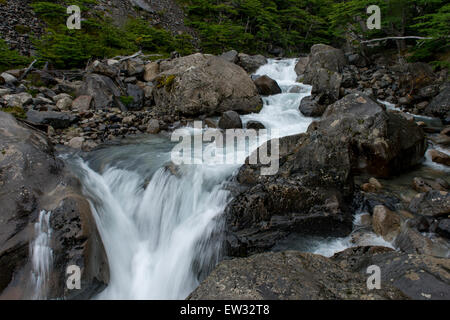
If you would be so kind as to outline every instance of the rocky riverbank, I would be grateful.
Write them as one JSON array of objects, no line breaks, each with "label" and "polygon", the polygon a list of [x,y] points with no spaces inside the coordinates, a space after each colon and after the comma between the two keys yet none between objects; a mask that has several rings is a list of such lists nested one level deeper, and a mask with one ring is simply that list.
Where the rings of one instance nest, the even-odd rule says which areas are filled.
[{"label": "rocky riverbank", "polygon": [[[229,185],[234,197],[225,210],[225,254],[236,259],[223,261],[191,296],[192,299],[216,298],[343,299],[423,299],[448,298],[450,279],[448,274],[450,203],[449,184],[449,87],[446,72],[434,73],[427,64],[392,65],[379,57],[370,62],[355,54],[348,54],[326,45],[314,45],[308,57],[301,57],[296,67],[298,81],[312,85],[312,95],[300,101],[299,110],[303,115],[315,118],[305,133],[280,138],[280,170],[273,176],[260,176],[261,165],[244,164]],[[79,184],[52,149],[57,145],[88,152],[120,138],[142,134],[156,134],[189,125],[194,120],[202,120],[205,126],[224,129],[243,127],[239,114],[258,113],[262,107],[262,96],[278,94],[282,89],[272,78],[250,75],[267,62],[266,58],[229,51],[220,56],[200,54],[156,60],[154,56],[136,55],[91,62],[84,70],[9,70],[0,75],[1,164],[3,169],[0,181],[7,192],[2,196],[8,210],[2,218],[6,223],[1,228],[0,267],[8,272],[2,273],[0,292],[6,297],[27,297],[28,291],[22,289],[30,270],[28,247],[33,238],[30,231],[42,210],[51,212],[52,239],[55,260],[48,297],[87,298],[99,292],[108,282],[108,264],[101,240],[95,227],[95,217],[80,190]],[[365,235],[370,232],[381,237],[397,249],[360,247],[349,249],[330,258],[297,252],[266,253],[290,234],[329,237],[351,237],[355,246],[363,245]],[[445,176],[433,178],[417,176],[410,179],[408,193],[391,192],[399,187],[385,182],[414,171],[422,165],[425,157],[429,158]],[[84,266],[83,279],[87,289],[76,297],[69,295],[61,285],[65,266],[75,261]],[[371,264],[382,265],[384,286],[381,291],[367,292],[363,269]],[[354,214],[365,211],[361,219],[364,230],[354,230]],[[247,127],[262,128],[263,124],[253,121]]]}]

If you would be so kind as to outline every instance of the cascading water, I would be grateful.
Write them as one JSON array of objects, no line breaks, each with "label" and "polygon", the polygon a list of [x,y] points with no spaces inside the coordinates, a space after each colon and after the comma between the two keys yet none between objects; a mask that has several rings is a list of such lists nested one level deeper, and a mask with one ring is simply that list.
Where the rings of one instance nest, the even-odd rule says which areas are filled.
[{"label": "cascading water", "polygon": [[30,253],[32,270],[31,277],[32,283],[34,286],[34,299],[46,299],[49,279],[53,260],[53,255],[50,243],[51,239],[50,217],[51,213],[46,211],[41,211],[38,220],[35,224],[35,240],[30,245]]},{"label": "cascading water", "polygon": [[[240,167],[240,163],[233,165],[208,164],[198,165],[181,165],[175,175],[165,167],[170,158],[171,143],[154,137],[149,137],[134,144],[113,147],[95,152],[85,161],[78,159],[72,162],[82,181],[85,194],[89,199],[108,257],[110,268],[110,285],[97,297],[101,299],[183,299],[198,285],[200,272],[216,265],[220,254],[220,242],[213,236],[220,232],[223,223],[221,215],[230,199],[230,194],[225,188],[226,181]],[[312,120],[301,115],[298,109],[301,98],[310,95],[310,87],[296,82],[295,59],[271,60],[255,73],[261,75],[265,74],[277,81],[282,89],[282,94],[263,98],[264,106],[260,113],[243,116],[243,122],[254,120],[260,121],[269,129],[279,129],[279,135],[283,136],[304,132]],[[239,157],[242,164],[249,152]]]}]

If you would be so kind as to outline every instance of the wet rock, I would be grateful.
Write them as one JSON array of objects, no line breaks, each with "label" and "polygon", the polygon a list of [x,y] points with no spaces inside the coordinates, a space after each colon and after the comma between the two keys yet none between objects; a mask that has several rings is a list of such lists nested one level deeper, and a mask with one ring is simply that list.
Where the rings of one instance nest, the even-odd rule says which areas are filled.
[{"label": "wet rock", "polygon": [[260,122],[258,121],[254,121],[252,120],[247,122],[246,127],[248,129],[252,129],[257,130],[266,129],[264,125]]},{"label": "wet rock", "polygon": [[431,156],[433,162],[434,162],[448,166],[450,166],[450,156],[442,152],[433,149],[429,151],[429,155]]},{"label": "wet rock", "polygon": [[399,233],[401,221],[400,217],[395,213],[391,211],[386,207],[381,205],[377,205],[373,210],[372,223],[373,229],[375,233],[381,236],[388,241],[392,241],[397,235]]},{"label": "wet rock", "polygon": [[337,262],[348,270],[367,276],[367,267],[371,265],[376,265],[380,267],[381,271],[381,279],[382,287],[386,284],[394,286],[410,299],[426,300],[430,300],[450,299],[450,276],[449,272],[450,264],[450,260],[423,255],[402,253],[394,251],[391,249],[380,247],[355,247],[333,255],[332,260]]},{"label": "wet rock", "polygon": [[259,111],[262,105],[262,101],[254,84],[242,68],[216,56],[199,54],[200,53],[171,60],[161,61],[160,66],[160,73],[155,81],[155,88],[153,92],[153,98],[157,107],[187,115],[212,115],[231,110],[249,113]]},{"label": "wet rock", "polygon": [[72,114],[64,112],[47,111],[43,111],[29,110],[26,114],[27,120],[33,123],[43,125],[49,125],[56,129],[62,129],[67,128],[78,121],[78,117]]},{"label": "wet rock", "polygon": [[238,64],[239,65],[249,73],[254,73],[261,66],[267,64],[267,60],[264,56],[260,55],[249,55],[242,53],[241,52],[238,56],[239,59]]},{"label": "wet rock", "polygon": [[444,216],[450,214],[450,194],[445,191],[439,191],[433,190],[424,193],[418,194],[412,199],[409,205],[409,211],[414,213],[432,217],[437,217]]},{"label": "wet rock", "polygon": [[265,75],[264,75],[253,81],[255,84],[259,93],[259,94],[267,96],[270,95],[280,94],[282,91],[280,87],[278,85],[276,81]]},{"label": "wet rock", "polygon": [[192,300],[216,299],[221,300],[301,300],[324,299],[361,299],[365,300],[382,299],[401,299],[405,297],[396,289],[387,284],[380,290],[367,290],[366,275],[348,271],[339,264],[326,257],[309,253],[303,253],[292,251],[285,252],[267,253],[254,255],[248,258],[239,258],[231,260],[222,261],[216,268],[187,299]]},{"label": "wet rock", "polygon": [[295,67],[295,71],[298,77],[299,75],[299,77],[303,76],[306,70],[306,66],[307,66],[309,61],[309,57],[300,57]]},{"label": "wet rock", "polygon": [[[31,271],[30,243],[35,239],[34,226],[41,211],[50,211],[51,240],[53,255],[52,269],[49,278],[47,297],[51,299],[90,298],[101,291],[109,281],[109,272],[107,258],[88,203],[82,196],[79,181],[71,175],[62,161],[55,156],[53,147],[42,133],[20,124],[11,116],[0,112],[0,163],[2,170],[0,181],[3,191],[0,195],[0,202],[4,205],[0,215],[3,222],[0,227],[0,298],[14,296],[15,298],[30,299],[36,292],[32,286]],[[82,289],[69,292],[66,288],[66,267],[73,264],[81,268]]]},{"label": "wet rock", "polygon": [[305,116],[310,117],[320,117],[325,112],[326,108],[327,107],[316,102],[314,98],[310,97],[306,97],[301,100],[299,108],[300,112]]},{"label": "wet rock", "polygon": [[241,119],[238,113],[234,111],[226,111],[228,112],[224,112],[220,118],[218,123],[218,127],[222,129],[239,129],[243,128],[242,120]]}]

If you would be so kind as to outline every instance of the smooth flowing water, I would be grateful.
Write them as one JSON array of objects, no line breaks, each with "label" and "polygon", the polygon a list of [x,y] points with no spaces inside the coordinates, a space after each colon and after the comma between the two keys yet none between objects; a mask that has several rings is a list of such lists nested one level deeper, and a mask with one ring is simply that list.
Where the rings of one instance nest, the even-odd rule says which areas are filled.
[{"label": "smooth flowing water", "polygon": [[[90,202],[108,257],[111,275],[109,286],[96,298],[105,299],[184,299],[199,283],[202,273],[215,265],[220,257],[221,242],[219,236],[223,226],[222,214],[230,199],[230,194],[225,187],[226,182],[235,172],[254,146],[240,155],[238,164],[217,164],[180,165],[175,174],[166,168],[174,144],[164,137],[149,136],[91,153],[87,159],[70,160],[83,183],[84,191]],[[251,120],[261,121],[268,129],[279,129],[279,135],[284,136],[304,132],[312,120],[301,115],[298,109],[301,99],[310,94],[310,87],[296,83],[295,59],[272,60],[255,73],[261,75],[265,74],[278,81],[283,93],[264,98],[264,105],[259,114],[252,114],[241,117],[244,123]],[[226,153],[232,151],[224,149],[216,151]],[[207,148],[217,148],[212,142]],[[288,93],[294,88],[297,93]],[[199,133],[191,130],[194,135]]]}]

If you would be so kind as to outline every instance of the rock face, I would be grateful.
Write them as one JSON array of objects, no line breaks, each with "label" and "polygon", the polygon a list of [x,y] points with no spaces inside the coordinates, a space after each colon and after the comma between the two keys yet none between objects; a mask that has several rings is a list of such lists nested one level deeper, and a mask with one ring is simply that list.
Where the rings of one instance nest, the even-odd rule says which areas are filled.
[{"label": "rock face", "polygon": [[163,108],[170,108],[175,112],[185,115],[216,114],[226,111],[232,110],[246,113],[258,111],[262,106],[262,101],[254,84],[242,68],[223,59],[212,55],[196,54],[161,62],[159,66],[160,73],[155,81],[156,86],[153,92],[153,96],[156,106]]},{"label": "rock face", "polygon": [[356,248],[351,248],[337,254],[331,259],[337,262],[347,270],[357,272],[363,275],[367,276],[367,267],[371,265],[376,265],[380,267],[381,271],[381,287],[392,285],[398,289],[406,296],[410,299],[427,300],[441,299],[446,300],[450,299],[450,259],[438,258],[426,255],[410,254],[397,252],[390,249],[379,247],[360,247]]},{"label": "rock face", "polygon": [[78,96],[85,95],[93,97],[93,104],[94,108],[99,109],[106,109],[112,107],[114,103],[114,99],[121,96],[121,92],[119,88],[109,77],[98,74],[92,73],[86,75],[84,79],[83,84],[78,93]]},{"label": "rock face", "polygon": [[282,91],[277,82],[269,77],[265,75],[262,76],[257,78],[254,82],[256,86],[259,93],[259,94],[267,96],[270,95],[280,94]]},{"label": "rock face", "polygon": [[[3,191],[0,195],[0,200],[2,204],[0,234],[0,298],[31,298],[35,292],[34,283],[31,277],[32,268],[30,253],[30,243],[35,239],[34,226],[42,210],[51,211],[49,224],[53,230],[51,240],[54,260],[49,278],[48,298],[89,298],[108,284],[109,278],[107,258],[88,203],[81,195],[79,181],[68,172],[63,162],[55,157],[52,146],[44,135],[19,123],[10,115],[0,112],[0,165],[2,169],[0,176],[0,182]],[[81,290],[67,291],[65,283],[67,265],[77,265],[82,269]]]},{"label": "rock face", "polygon": [[241,258],[221,262],[215,269],[187,299],[194,300],[214,299],[221,300],[302,300],[325,299],[360,299],[364,300],[385,299],[404,299],[405,297],[401,292],[387,283],[383,285],[381,290],[367,290],[366,276],[348,270],[332,260],[323,256],[292,251],[285,252],[257,254],[248,258]]},{"label": "rock face", "polygon": [[237,63],[238,61],[238,52],[235,50],[229,50],[231,51],[224,52],[220,57],[224,59],[229,62],[233,63]]},{"label": "rock face", "polygon": [[373,211],[372,222],[373,229],[375,233],[381,236],[388,241],[393,240],[398,233],[400,228],[401,221],[399,216],[385,207],[381,205],[376,205]]},{"label": "rock face", "polygon": [[433,162],[439,163],[448,166],[450,166],[450,156],[444,153],[437,150],[430,150],[429,153],[431,157]]},{"label": "rock face", "polygon": [[325,100],[331,103],[339,99],[340,88],[342,81],[342,75],[343,67],[348,63],[342,50],[334,48],[330,46],[322,44],[318,44],[313,46],[312,46],[308,62],[305,68],[303,82],[313,86],[312,91],[313,95],[317,94],[322,96],[322,100]]},{"label": "rock face", "polygon": [[303,76],[306,70],[306,66],[308,65],[309,61],[309,57],[300,57],[298,62],[297,63],[295,67],[295,71],[298,77],[299,75],[299,77]]},{"label": "rock face", "polygon": [[367,172],[379,177],[386,177],[400,173],[413,167],[421,162],[425,151],[425,137],[423,131],[414,122],[408,121],[400,115],[389,112],[362,93],[354,93],[346,96],[327,108],[320,122],[311,125],[308,131],[317,130],[333,136],[350,144],[353,151],[353,167],[358,170]]}]

